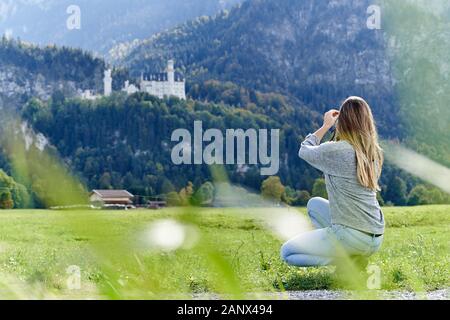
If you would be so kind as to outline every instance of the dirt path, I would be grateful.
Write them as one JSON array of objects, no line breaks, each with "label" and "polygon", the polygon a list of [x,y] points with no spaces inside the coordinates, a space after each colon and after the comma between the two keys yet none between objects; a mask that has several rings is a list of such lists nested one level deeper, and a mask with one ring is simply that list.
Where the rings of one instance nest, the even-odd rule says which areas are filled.
[{"label": "dirt path", "polygon": [[[315,290],[311,291],[291,291],[283,293],[269,293],[249,294],[248,299],[273,300],[341,300],[364,299],[364,295],[359,295],[354,292],[344,291]],[[379,291],[375,297],[385,300],[415,300],[419,299],[438,300],[449,300],[450,296],[450,288],[424,293],[418,293],[403,291]],[[222,299],[226,299],[226,297],[215,295],[205,294],[207,295],[195,295],[193,298],[198,300],[207,299],[217,300]]]},{"label": "dirt path", "polygon": [[[391,291],[382,291],[378,293],[379,299],[398,300],[414,300],[418,299],[439,300],[449,300],[450,289],[445,289],[430,292],[422,294],[418,294],[413,292]],[[301,292],[297,291],[287,293],[289,300],[326,300],[349,299],[357,299],[358,295],[354,293],[348,292],[331,291],[323,290],[316,291],[305,291]],[[363,298],[360,295],[359,298]]]}]

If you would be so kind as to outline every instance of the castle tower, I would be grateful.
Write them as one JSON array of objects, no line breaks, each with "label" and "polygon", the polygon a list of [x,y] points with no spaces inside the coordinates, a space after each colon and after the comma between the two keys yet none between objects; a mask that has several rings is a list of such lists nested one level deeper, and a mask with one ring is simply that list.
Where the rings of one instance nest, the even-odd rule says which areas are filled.
[{"label": "castle tower", "polygon": [[174,64],[174,60],[169,60],[168,63],[167,67],[168,81],[171,85],[172,84],[175,82],[175,75]]},{"label": "castle tower", "polygon": [[103,78],[104,84],[104,96],[110,96],[112,92],[112,77],[111,73],[112,73],[111,69],[107,69],[104,73],[104,80]]}]

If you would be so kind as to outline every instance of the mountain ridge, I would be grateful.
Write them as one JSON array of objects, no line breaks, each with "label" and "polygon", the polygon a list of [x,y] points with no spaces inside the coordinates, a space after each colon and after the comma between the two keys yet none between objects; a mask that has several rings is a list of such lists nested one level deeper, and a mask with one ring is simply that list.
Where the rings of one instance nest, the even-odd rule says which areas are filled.
[{"label": "mountain ridge", "polygon": [[[163,1],[147,0],[114,0],[102,1],[80,0],[75,2],[68,0],[0,0],[0,32],[14,38],[18,38],[42,45],[55,44],[61,46],[70,46],[92,51],[107,56],[110,49],[120,43],[146,38],[153,34],[173,27],[180,23],[201,15],[209,15],[237,4],[243,0],[167,0]],[[80,29],[69,30],[66,25],[67,20],[75,12],[67,9],[74,6],[80,10]]]},{"label": "mountain ridge", "polygon": [[[350,94],[364,96],[373,107],[383,134],[388,137],[397,125],[395,96],[393,90],[394,81],[389,60],[386,54],[387,43],[382,31],[368,29],[366,24],[368,7],[373,3],[369,0],[359,1],[352,0],[334,1],[303,1],[289,0],[281,2],[272,0],[248,0],[238,7],[213,17],[194,20],[172,30],[153,37],[134,49],[122,62],[135,75],[141,70],[159,68],[165,59],[174,58],[179,68],[185,72],[188,80],[195,83],[207,80],[231,81],[245,88],[268,92],[276,92],[292,98],[295,103],[303,104],[320,113],[336,105]],[[390,113],[390,117],[382,116]]]}]

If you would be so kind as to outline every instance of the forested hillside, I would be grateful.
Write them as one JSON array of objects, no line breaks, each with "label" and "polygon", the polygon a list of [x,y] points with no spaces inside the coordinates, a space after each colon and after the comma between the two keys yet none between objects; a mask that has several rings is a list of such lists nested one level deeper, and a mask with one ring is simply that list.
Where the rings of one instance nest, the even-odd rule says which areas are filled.
[{"label": "forested hillside", "polygon": [[[281,129],[280,148],[280,172],[281,181],[296,197],[314,193],[320,173],[297,157],[300,140],[304,137],[303,132],[311,132],[317,125],[314,113],[289,107],[280,100],[265,96],[257,92],[253,92],[255,99],[246,106],[238,107],[223,104],[207,103],[192,100],[184,101],[176,99],[160,100],[146,94],[138,94],[127,97],[121,94],[95,101],[83,101],[76,99],[67,99],[45,103],[35,100],[29,102],[23,112],[23,119],[29,122],[39,132],[43,133],[56,148],[67,163],[89,188],[126,188],[137,195],[146,196],[154,196],[174,192],[178,192],[192,181],[194,189],[198,189],[204,182],[213,181],[209,167],[205,165],[173,165],[171,158],[171,150],[176,143],[171,142],[171,135],[174,129],[185,128],[192,132],[194,121],[202,120],[204,129],[215,128],[224,131],[229,128],[242,129],[252,128]],[[388,201],[397,204],[406,204],[409,200],[408,196],[419,182],[387,164],[382,179],[382,196]],[[260,190],[262,181],[267,178],[260,175],[258,166],[250,166],[241,171],[237,166],[225,166],[231,181],[256,191]],[[268,104],[272,98],[272,107],[258,113],[259,103]],[[417,201],[425,201],[425,194],[419,190]],[[435,198],[442,202],[448,201],[437,191]]]},{"label": "forested hillside", "polygon": [[[273,110],[268,110],[267,115],[253,112],[245,108],[238,108],[227,105],[202,103],[191,100],[185,102],[176,99],[160,100],[144,94],[138,94],[127,98],[122,95],[116,95],[112,98],[91,102],[78,100],[52,101],[46,104],[33,99],[25,108],[23,114],[24,119],[30,122],[36,130],[46,135],[62,155],[83,178],[91,188],[129,188],[135,192],[155,195],[182,188],[191,180],[196,186],[210,179],[209,166],[173,166],[170,156],[173,145],[170,140],[172,131],[179,128],[184,128],[192,131],[195,119],[203,121],[204,129],[217,128],[224,131],[228,128],[268,128],[283,128],[280,150],[281,158],[289,164],[280,170],[285,182],[299,188],[305,189],[310,187],[317,175],[296,157],[300,132],[298,128],[284,122],[289,118],[291,123],[304,123],[304,127],[313,128],[306,114],[283,105],[274,106]],[[248,172],[244,175],[232,168],[228,171],[235,182],[240,182],[259,191],[261,178],[259,168],[249,168]]]},{"label": "forested hillside", "polygon": [[7,108],[12,109],[19,107],[31,97],[36,97],[47,99],[56,91],[61,91],[68,95],[75,95],[78,89],[95,89],[100,90],[102,86],[102,80],[105,64],[102,59],[94,58],[92,54],[76,49],[50,46],[46,47],[40,47],[19,41],[7,39],[3,37],[0,43],[0,104]]}]

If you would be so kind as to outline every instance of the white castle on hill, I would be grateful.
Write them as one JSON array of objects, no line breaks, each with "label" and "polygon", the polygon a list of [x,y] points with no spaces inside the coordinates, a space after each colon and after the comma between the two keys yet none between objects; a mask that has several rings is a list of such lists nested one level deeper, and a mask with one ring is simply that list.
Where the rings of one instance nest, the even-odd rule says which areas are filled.
[{"label": "white castle on hill", "polygon": [[[174,71],[174,61],[169,59],[166,72],[153,74],[142,74],[140,81],[139,88],[135,85],[130,83],[130,81],[126,80],[122,91],[128,94],[133,94],[139,92],[146,92],[160,98],[174,96],[184,100],[186,99],[185,86],[185,81],[181,74]],[[110,68],[104,71],[104,89],[103,96],[110,96],[112,92],[112,72]],[[80,94],[81,98],[90,100],[94,100],[102,96],[99,95],[95,95],[92,90],[86,90]]]},{"label": "white castle on hill", "polygon": [[130,85],[129,81],[126,82],[123,91],[127,92],[128,94],[132,94],[139,91],[148,93],[155,96],[161,98],[173,96],[177,97],[184,100],[186,99],[185,86],[185,81],[181,74],[175,72],[174,67],[174,61],[169,59],[167,67],[166,72],[153,74],[142,74],[140,81],[140,91],[136,86],[132,84]]}]

